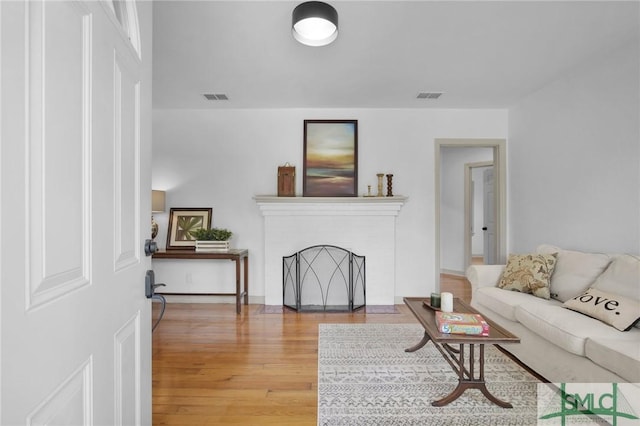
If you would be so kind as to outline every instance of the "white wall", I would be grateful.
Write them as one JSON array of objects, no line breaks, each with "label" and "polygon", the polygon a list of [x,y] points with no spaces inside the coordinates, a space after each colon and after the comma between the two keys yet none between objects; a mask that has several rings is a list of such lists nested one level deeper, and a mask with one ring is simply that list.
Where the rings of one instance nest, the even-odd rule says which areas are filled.
[{"label": "white wall", "polygon": [[508,174],[509,196],[509,238],[511,252],[523,252],[531,250],[541,243],[552,243],[562,247],[586,250],[640,253],[640,204],[639,47],[637,39],[631,44],[591,60],[524,99],[509,110]]},{"label": "white wall", "polygon": [[463,275],[465,270],[464,234],[464,219],[465,215],[464,206],[464,185],[465,163],[473,163],[493,160],[493,149],[481,147],[441,147],[441,184],[442,188],[441,199],[441,271],[449,273]]},{"label": "white wall", "polygon": [[[409,201],[402,209],[397,219],[396,297],[427,295],[434,287],[435,265],[434,220],[434,138],[507,138],[507,110],[360,109],[190,110],[154,110],[153,188],[167,190],[167,207],[213,207],[213,226],[230,228],[235,234],[231,245],[250,249],[250,299],[259,302],[264,294],[262,218],[252,196],[259,194],[275,194],[277,189],[277,166],[289,162],[296,166],[297,177],[296,188],[300,195],[302,188],[303,119],[358,119],[359,193],[364,194],[369,183],[375,193],[377,185],[376,173],[394,173],[393,194],[409,196]],[[227,291],[233,288],[233,263],[210,266],[187,261],[154,261],[158,279],[173,287],[173,291]],[[161,229],[156,241],[163,247],[166,237],[167,214],[155,214]],[[185,285],[189,273],[192,284]]]}]

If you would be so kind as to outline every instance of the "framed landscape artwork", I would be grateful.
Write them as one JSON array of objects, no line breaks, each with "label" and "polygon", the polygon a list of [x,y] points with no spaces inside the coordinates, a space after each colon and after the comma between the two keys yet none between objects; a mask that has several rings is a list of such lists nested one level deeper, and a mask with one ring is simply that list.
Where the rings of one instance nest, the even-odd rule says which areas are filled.
[{"label": "framed landscape artwork", "polygon": [[195,238],[193,233],[199,229],[203,228],[208,229],[211,227],[212,215],[212,208],[171,208],[170,210],[166,250],[177,249],[195,249]]},{"label": "framed landscape artwork", "polygon": [[303,196],[314,197],[348,197],[357,196],[357,120],[304,120],[304,150],[303,173]]}]

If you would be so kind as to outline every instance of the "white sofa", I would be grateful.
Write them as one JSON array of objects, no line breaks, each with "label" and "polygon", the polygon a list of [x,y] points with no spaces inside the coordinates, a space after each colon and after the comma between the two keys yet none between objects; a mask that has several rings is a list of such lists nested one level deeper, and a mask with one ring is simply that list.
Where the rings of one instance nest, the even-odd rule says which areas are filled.
[{"label": "white sofa", "polygon": [[555,267],[550,280],[551,299],[547,299],[520,292],[501,289],[497,286],[506,265],[474,265],[468,268],[466,275],[472,286],[472,306],[481,313],[521,338],[521,343],[502,346],[550,382],[559,383],[623,382],[640,383],[640,329],[638,324],[627,331],[621,331],[599,320],[563,307],[563,301],[583,294],[586,289],[597,288],[640,302],[640,257],[632,255],[583,253],[546,245],[537,247],[536,253],[557,253]]}]

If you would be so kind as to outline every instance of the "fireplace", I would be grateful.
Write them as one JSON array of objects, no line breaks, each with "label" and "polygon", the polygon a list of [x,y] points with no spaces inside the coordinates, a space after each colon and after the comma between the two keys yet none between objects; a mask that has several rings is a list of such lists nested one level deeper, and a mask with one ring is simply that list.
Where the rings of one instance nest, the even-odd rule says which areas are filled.
[{"label": "fireplace", "polygon": [[329,312],[352,311],[365,307],[365,258],[343,248],[330,245],[317,245],[308,247],[289,256],[283,256],[283,305],[300,312],[313,312],[322,311]]},{"label": "fireplace", "polygon": [[393,305],[395,301],[396,233],[396,219],[407,198],[402,196],[386,197],[292,197],[254,196],[256,203],[263,217],[264,257],[262,263],[264,270],[264,285],[265,305],[283,305],[283,276],[282,259],[303,248],[319,244],[326,244],[344,248],[349,251],[366,255],[367,261],[366,306],[385,305]]}]

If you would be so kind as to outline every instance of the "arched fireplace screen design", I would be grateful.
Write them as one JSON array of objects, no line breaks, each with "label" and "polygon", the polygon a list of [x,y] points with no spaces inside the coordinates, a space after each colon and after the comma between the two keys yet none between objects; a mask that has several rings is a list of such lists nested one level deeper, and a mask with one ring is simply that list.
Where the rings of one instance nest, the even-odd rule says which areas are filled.
[{"label": "arched fireplace screen design", "polygon": [[346,249],[330,245],[317,245],[306,248],[291,255],[283,257],[283,305],[298,311],[352,311],[365,306],[365,257],[357,255]]}]

